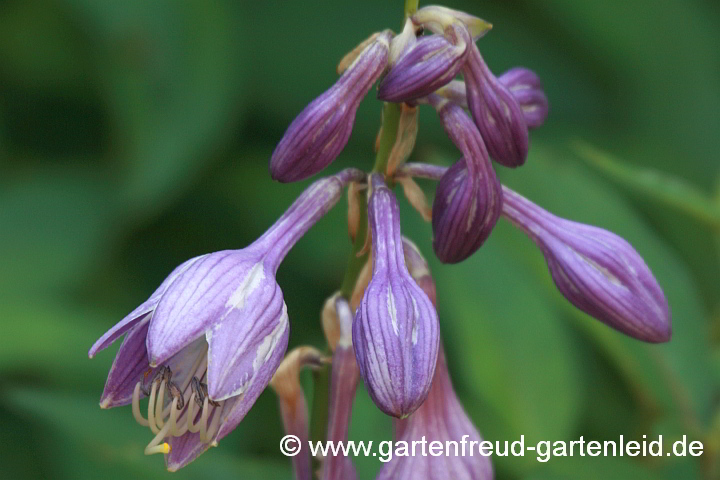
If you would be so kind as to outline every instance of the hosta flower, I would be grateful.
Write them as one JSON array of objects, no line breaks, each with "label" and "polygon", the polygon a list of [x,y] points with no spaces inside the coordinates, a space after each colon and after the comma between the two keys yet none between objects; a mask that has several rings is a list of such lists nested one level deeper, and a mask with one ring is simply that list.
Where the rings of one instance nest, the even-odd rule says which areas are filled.
[{"label": "hosta flower", "polygon": [[438,258],[445,263],[457,263],[467,258],[475,252],[489,236],[499,217],[502,207],[502,192],[481,136],[476,127],[460,106],[432,94],[430,101],[436,109],[447,134],[463,154],[463,158],[450,168],[438,184],[432,212],[433,247]]},{"label": "hosta flower", "polygon": [[[245,249],[222,251],[194,258],[177,267],[151,297],[100,338],[89,351],[90,358],[126,333],[109,374],[101,400],[103,409],[132,403],[133,414],[140,425],[149,426],[155,436],[144,452],[167,454],[166,462],[170,471],[182,467],[235,428],[267,385],[283,357],[287,346],[289,331],[287,311],[280,288],[275,280],[275,273],[285,255],[303,234],[338,201],[347,182],[362,179],[364,175],[356,170],[346,170],[337,175],[314,182],[263,236]],[[146,418],[141,412],[140,397],[149,396]]]},{"label": "hosta flower", "polygon": [[523,111],[516,99],[507,87],[497,78],[492,73],[484,61],[476,45],[472,43],[463,70],[463,74],[467,90],[467,97],[469,109],[476,124],[484,140],[491,157],[504,166],[515,167],[524,164],[529,150],[529,137],[528,128]]},{"label": "hosta flower", "polygon": [[319,172],[329,165],[345,147],[352,131],[356,111],[361,101],[375,82],[384,71],[387,63],[391,32],[385,31],[375,37],[365,48],[332,87],[314,100],[293,120],[272,154],[270,162],[270,174],[273,179],[282,182],[292,182],[302,180]]},{"label": "hosta flower", "polygon": [[371,280],[356,312],[352,336],[357,361],[361,376],[372,399],[381,410],[389,415],[402,418],[416,410],[427,396],[434,371],[439,338],[437,314],[426,294],[419,288],[410,275],[405,264],[397,201],[378,174],[372,174],[372,191],[369,202],[368,213],[372,236],[373,271]]},{"label": "hosta flower", "polygon": [[533,240],[542,251],[548,264],[552,278],[560,292],[576,307],[616,329],[632,337],[649,342],[664,342],[669,340],[671,335],[670,311],[665,295],[642,258],[628,242],[613,233],[600,228],[560,218],[551,214],[506,187],[503,214]]}]

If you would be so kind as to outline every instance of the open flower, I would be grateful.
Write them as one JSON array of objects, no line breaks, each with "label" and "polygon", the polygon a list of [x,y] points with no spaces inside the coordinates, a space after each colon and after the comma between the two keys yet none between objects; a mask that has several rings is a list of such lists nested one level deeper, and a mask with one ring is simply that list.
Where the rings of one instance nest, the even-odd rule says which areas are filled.
[{"label": "open flower", "polygon": [[369,202],[368,214],[372,235],[372,248],[373,270],[371,280],[358,307],[353,325],[352,338],[360,374],[373,401],[385,413],[400,418],[407,416],[418,408],[427,396],[434,372],[439,338],[437,314],[430,300],[411,277],[405,264],[397,201],[378,173],[371,176],[372,190]]},{"label": "open flower", "polygon": [[[151,297],[100,338],[89,351],[90,358],[126,333],[125,339],[117,354],[109,374],[101,400],[103,409],[132,403],[133,414],[139,423],[150,428],[155,436],[145,450],[146,454],[165,453],[168,469],[175,470],[188,463],[235,428],[267,385],[283,357],[288,343],[289,329],[287,310],[275,274],[283,258],[302,235],[338,201],[347,182],[360,180],[365,176],[357,170],[346,170],[337,175],[314,182],[263,236],[245,249],[222,251],[194,258],[177,267]],[[140,397],[149,396],[147,419],[140,411]]]}]

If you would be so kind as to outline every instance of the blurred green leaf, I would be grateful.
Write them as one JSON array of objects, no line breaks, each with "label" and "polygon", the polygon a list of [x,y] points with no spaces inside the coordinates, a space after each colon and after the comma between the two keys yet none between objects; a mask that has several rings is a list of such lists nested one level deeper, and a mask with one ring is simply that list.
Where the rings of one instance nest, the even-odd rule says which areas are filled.
[{"label": "blurred green leaf", "polygon": [[[458,383],[467,394],[463,396],[467,410],[476,420],[484,435],[490,440],[513,441],[524,435],[530,444],[546,438],[565,438],[571,434],[581,412],[580,404],[584,390],[570,334],[542,289],[528,276],[526,268],[504,244],[507,236],[512,233],[506,225],[495,229],[489,241],[470,259],[456,266],[442,266],[433,270],[437,286],[440,318],[450,359],[458,368]],[[514,472],[525,472],[536,463],[528,458],[500,458],[495,462]],[[488,409],[478,408],[479,398],[487,404]]]},{"label": "blurred green leaf", "polygon": [[245,50],[236,48],[244,43],[242,18],[233,4],[217,1],[208,2],[176,1],[147,2],[140,0],[118,3],[87,0],[65,0],[69,7],[82,19],[95,40],[94,51],[113,117],[116,141],[123,148],[115,153],[126,162],[120,174],[125,184],[121,193],[122,204],[135,217],[154,214],[173,198],[213,159],[207,153],[216,149],[220,140],[226,140],[232,126],[237,125],[241,117],[246,67],[244,60]]},{"label": "blurred green leaf", "polygon": [[0,291],[7,295],[19,292],[44,292],[50,288],[77,282],[93,267],[111,242],[114,227],[112,223],[115,205],[103,194],[107,186],[99,179],[66,169],[39,173],[32,176],[23,176],[5,184],[0,192],[0,224],[5,234],[0,235],[0,249],[4,256],[3,273],[0,277]]},{"label": "blurred green leaf", "polygon": [[656,201],[679,210],[720,232],[720,205],[713,202],[711,198],[683,180],[665,175],[658,171],[634,167],[623,162],[587,143],[581,141],[574,144],[574,148],[581,158],[594,168],[603,173],[615,182],[635,192],[643,194]]}]

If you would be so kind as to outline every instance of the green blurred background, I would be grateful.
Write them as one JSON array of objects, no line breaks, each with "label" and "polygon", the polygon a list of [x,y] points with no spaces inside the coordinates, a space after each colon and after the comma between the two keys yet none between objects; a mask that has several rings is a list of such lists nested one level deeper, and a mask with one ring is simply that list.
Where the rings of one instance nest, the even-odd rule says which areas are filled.
[{"label": "green blurred background", "polygon": [[[90,362],[86,351],[96,338],[144,299],[178,263],[201,253],[245,246],[265,230],[307,184],[273,184],[266,170],[271,151],[296,113],[334,81],[336,61],[372,31],[400,27],[403,1],[199,1],[1,0],[0,5],[0,253],[0,478],[167,478],[161,457],[142,456],[151,432],[135,423],[129,407],[100,411],[98,402],[117,344]],[[440,319],[454,383],[469,414],[488,440],[555,440],[636,438],[661,434],[704,441],[707,453],[699,458],[571,458],[539,463],[532,456],[493,459],[498,479],[537,480],[602,479],[718,479],[720,351],[720,88],[720,3],[708,0],[562,1],[449,1],[448,6],[466,10],[492,22],[496,28],[478,44],[495,73],[520,64],[533,69],[543,78],[552,109],[546,125],[533,133],[530,159],[522,169],[498,171],[504,182],[559,215],[608,228],[627,238],[644,257],[665,290],[673,312],[673,339],[668,345],[650,346],[628,339],[573,309],[554,289],[543,260],[533,244],[503,221],[477,255],[459,266],[443,266],[432,256],[430,227],[403,201],[403,229],[427,254],[437,281]],[[318,314],[325,298],[338,288],[349,250],[344,201],[297,245],[278,272],[291,318],[291,344],[324,345]],[[283,434],[274,393],[267,391],[235,432],[173,478],[291,478],[290,461],[279,454],[278,443]],[[352,165],[370,169],[380,107],[372,92],[359,109],[353,137],[330,171]],[[459,157],[432,113],[422,111],[415,160],[448,163]],[[351,436],[359,441],[390,439],[392,425],[359,388]],[[377,458],[358,458],[359,478],[370,479],[381,465]]]}]

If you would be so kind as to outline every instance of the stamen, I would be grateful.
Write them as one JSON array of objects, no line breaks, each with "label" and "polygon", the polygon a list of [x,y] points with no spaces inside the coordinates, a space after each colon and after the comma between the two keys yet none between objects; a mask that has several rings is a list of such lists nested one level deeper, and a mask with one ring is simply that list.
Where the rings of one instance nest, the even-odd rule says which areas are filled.
[{"label": "stamen", "polygon": [[[159,444],[175,426],[177,418],[177,398],[175,398],[172,405],[173,407],[171,410],[169,419],[162,429],[158,431],[156,435],[150,443],[146,447],[144,453],[148,455],[159,453],[169,453],[171,449],[168,443]],[[154,393],[154,385],[151,393]]]},{"label": "stamen", "polygon": [[213,419],[210,427],[206,433],[205,439],[200,439],[205,443],[210,443],[217,432],[219,427],[220,420],[221,414],[221,409],[215,407]]},{"label": "stamen", "polygon": [[153,433],[158,434],[160,430],[158,428],[156,423],[155,414],[156,403],[155,402],[157,383],[153,380],[151,387],[148,408],[148,420],[149,426]]},{"label": "stamen", "polygon": [[164,425],[165,412],[164,411],[164,395],[166,387],[166,383],[163,379],[160,384],[159,391],[157,396],[157,400],[155,406],[155,418],[158,429],[162,429]]},{"label": "stamen", "polygon": [[203,408],[200,423],[200,440],[205,443],[207,443],[206,439],[205,441],[207,430],[207,425],[209,413],[209,398],[206,396],[204,400]]},{"label": "stamen", "polygon": [[197,433],[200,429],[200,423],[194,424],[194,419],[198,413],[195,412],[196,396],[197,395],[191,394],[190,397],[187,414],[187,429],[192,433]]},{"label": "stamen", "polygon": [[140,398],[140,392],[142,388],[142,380],[136,384],[135,389],[133,395],[132,405],[132,409],[133,415],[136,421],[142,426],[148,427],[149,423],[148,420],[143,417],[140,411],[140,404],[139,406]]}]

